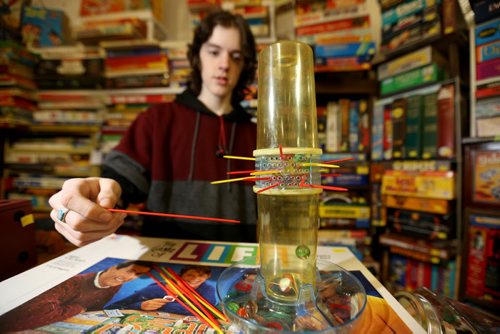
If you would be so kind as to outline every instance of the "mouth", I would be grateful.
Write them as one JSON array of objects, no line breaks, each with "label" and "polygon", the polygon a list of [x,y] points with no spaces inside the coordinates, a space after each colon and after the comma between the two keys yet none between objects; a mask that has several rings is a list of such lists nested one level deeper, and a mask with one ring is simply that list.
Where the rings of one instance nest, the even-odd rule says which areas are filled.
[{"label": "mouth", "polygon": [[228,80],[227,77],[219,76],[218,76],[214,77],[214,78],[217,84],[222,85],[226,85],[228,84]]}]

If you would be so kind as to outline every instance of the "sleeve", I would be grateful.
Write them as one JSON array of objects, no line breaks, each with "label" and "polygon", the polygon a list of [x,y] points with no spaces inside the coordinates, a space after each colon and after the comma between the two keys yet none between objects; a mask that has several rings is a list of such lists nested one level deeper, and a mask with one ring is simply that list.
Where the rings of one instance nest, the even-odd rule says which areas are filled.
[{"label": "sleeve", "polygon": [[122,138],[119,144],[110,152],[106,156],[103,162],[101,176],[114,179],[119,183],[122,189],[122,198],[125,207],[130,203],[140,203],[145,201],[149,192],[152,154],[153,136],[155,124],[154,116],[155,112],[154,106],[138,115]]},{"label": "sleeve", "polygon": [[215,289],[210,285],[206,283],[203,283],[196,291],[211,304],[211,305],[216,306]]},{"label": "sleeve", "polygon": [[124,309],[141,310],[141,305],[144,301],[153,299],[158,298],[162,298],[167,294],[156,285],[156,284],[152,284],[138,291],[133,294],[125,298],[107,306],[106,305],[106,309]]},{"label": "sleeve", "polygon": [[71,302],[74,296],[75,291],[79,291],[80,287],[76,281],[78,278],[73,278],[41,294],[0,317],[0,330],[4,331],[32,329],[41,326],[60,321],[80,313],[86,310],[84,306],[76,302]]}]

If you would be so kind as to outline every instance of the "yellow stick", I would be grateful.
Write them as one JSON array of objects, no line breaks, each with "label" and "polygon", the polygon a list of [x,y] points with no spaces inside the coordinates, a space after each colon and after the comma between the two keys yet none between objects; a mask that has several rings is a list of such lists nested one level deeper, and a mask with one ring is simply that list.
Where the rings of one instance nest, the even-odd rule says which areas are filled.
[{"label": "yellow stick", "polygon": [[[222,320],[225,321],[229,321],[225,315],[220,312],[220,311],[207,301],[196,293],[193,293],[193,296],[204,306]],[[161,270],[174,280],[178,284],[182,284],[184,283],[178,281],[183,278],[179,277],[179,278],[173,276],[170,272],[165,269],[165,268],[161,267]]]},{"label": "yellow stick", "polygon": [[221,180],[216,181],[212,181],[211,184],[218,184],[231,182],[240,181],[248,179],[254,179],[254,177],[252,176],[248,177],[237,178]]},{"label": "yellow stick", "polygon": [[249,175],[259,175],[274,174],[278,174],[282,172],[281,170],[269,170],[267,171],[261,171],[253,172]]},{"label": "yellow stick", "polygon": [[255,158],[249,157],[236,156],[230,155],[225,155],[222,157],[229,159],[233,159],[246,160],[255,161]]},{"label": "yellow stick", "polygon": [[170,279],[163,274],[163,273],[159,272],[160,276],[167,282],[172,289],[177,295],[177,296],[182,298],[186,304],[187,304],[197,313],[219,333],[224,334],[220,327],[212,321],[202,312],[194,305],[191,302],[173,283]]},{"label": "yellow stick", "polygon": [[303,163],[299,165],[307,167],[310,166],[318,167],[335,168],[339,168],[339,166],[338,165],[334,165],[318,163]]}]

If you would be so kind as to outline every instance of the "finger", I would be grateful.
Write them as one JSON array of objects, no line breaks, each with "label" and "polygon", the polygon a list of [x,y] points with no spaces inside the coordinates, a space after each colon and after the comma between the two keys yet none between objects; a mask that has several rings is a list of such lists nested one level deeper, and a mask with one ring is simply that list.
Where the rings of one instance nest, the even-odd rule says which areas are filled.
[{"label": "finger", "polygon": [[[126,214],[120,213],[114,213],[112,218],[110,222],[106,223],[101,223],[91,220],[89,220],[79,214],[71,210],[66,213],[65,218],[63,223],[68,227],[65,228],[81,233],[96,232],[103,233],[107,235],[114,232],[123,224]],[[59,222],[58,217],[57,210],[51,210],[50,216],[54,221]]]},{"label": "finger", "polygon": [[108,223],[112,220],[113,216],[109,211],[90,200],[92,193],[99,185],[98,178],[94,179],[71,179],[64,182],[63,187],[59,195],[60,204],[65,207],[81,215],[82,216],[97,222]]},{"label": "finger", "polygon": [[55,221],[54,227],[56,230],[58,232],[66,239],[74,245],[78,247],[80,247],[86,244],[86,243],[81,240],[79,240],[76,238],[75,238],[69,233],[66,230],[65,224],[58,221]]},{"label": "finger", "polygon": [[114,230],[94,232],[86,232],[84,233],[76,231],[72,229],[66,224],[56,220],[55,223],[55,229],[74,245],[79,247],[93,242],[101,239],[104,237],[114,233]]},{"label": "finger", "polygon": [[99,186],[100,190],[97,197],[96,203],[106,208],[111,208],[115,207],[121,196],[121,188],[118,183],[114,180],[106,178],[99,178]]}]

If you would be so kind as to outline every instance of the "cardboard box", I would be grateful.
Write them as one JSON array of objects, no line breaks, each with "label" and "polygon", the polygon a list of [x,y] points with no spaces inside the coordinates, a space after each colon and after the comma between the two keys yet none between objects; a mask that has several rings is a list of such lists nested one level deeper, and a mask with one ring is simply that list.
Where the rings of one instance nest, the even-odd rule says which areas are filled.
[{"label": "cardboard box", "polygon": [[32,224],[33,220],[31,202],[27,200],[0,200],[0,219],[2,230],[0,237],[0,252],[2,255],[2,259],[0,267],[0,281],[29,269],[35,266],[37,262],[35,235],[35,225]]},{"label": "cardboard box", "polygon": [[67,17],[64,11],[51,9],[42,7],[35,7],[29,6],[24,8],[24,13],[22,21],[22,28],[21,30],[23,41],[28,47],[48,47],[69,44],[70,29]]}]

